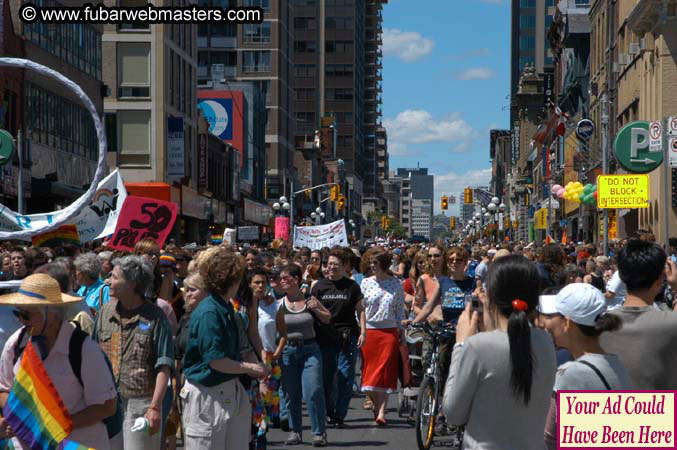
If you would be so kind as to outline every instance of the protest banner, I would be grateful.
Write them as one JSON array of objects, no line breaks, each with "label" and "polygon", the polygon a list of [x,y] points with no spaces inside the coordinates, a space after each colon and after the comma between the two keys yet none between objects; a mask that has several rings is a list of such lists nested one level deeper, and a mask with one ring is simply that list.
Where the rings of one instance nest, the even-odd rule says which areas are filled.
[{"label": "protest banner", "polygon": [[349,246],[345,224],[344,220],[339,220],[331,223],[317,226],[297,227],[294,228],[294,232],[293,247],[307,247],[311,249],[320,249],[326,247],[330,248],[337,245],[346,247]]},{"label": "protest banner", "polygon": [[281,239],[285,240],[285,241],[289,239],[289,231],[290,223],[288,217],[275,217],[275,239]]},{"label": "protest banner", "polygon": [[[100,182],[92,200],[86,207],[82,208],[78,214],[74,216],[71,223],[77,227],[80,242],[83,243],[106,237],[114,232],[121,207],[128,195],[123,181],[117,169]],[[0,231],[37,230],[58,221],[63,214],[67,214],[76,203],[62,210],[46,214],[40,214],[22,215],[0,204]]]},{"label": "protest banner", "polygon": [[259,239],[259,226],[241,226],[237,228],[237,241],[255,241]]},{"label": "protest banner", "polygon": [[132,251],[136,243],[141,240],[147,238],[153,239],[162,247],[172,229],[178,213],[178,206],[174,203],[162,201],[144,197],[128,196],[123,204],[114,234],[106,245],[117,250]]}]

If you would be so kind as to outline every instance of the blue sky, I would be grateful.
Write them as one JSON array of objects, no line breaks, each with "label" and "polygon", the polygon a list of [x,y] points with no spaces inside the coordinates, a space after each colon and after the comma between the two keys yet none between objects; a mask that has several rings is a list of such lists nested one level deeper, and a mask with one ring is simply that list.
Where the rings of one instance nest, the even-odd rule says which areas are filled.
[{"label": "blue sky", "polygon": [[[461,195],[463,187],[488,184],[491,172],[489,157],[489,130],[493,128],[508,128],[509,122],[508,101],[510,73],[510,8],[508,0],[391,0],[383,7],[383,120],[387,129],[391,171],[401,167],[427,167],[435,177],[435,212],[439,213],[439,198],[444,194]],[[458,201],[446,214],[458,214]]]}]

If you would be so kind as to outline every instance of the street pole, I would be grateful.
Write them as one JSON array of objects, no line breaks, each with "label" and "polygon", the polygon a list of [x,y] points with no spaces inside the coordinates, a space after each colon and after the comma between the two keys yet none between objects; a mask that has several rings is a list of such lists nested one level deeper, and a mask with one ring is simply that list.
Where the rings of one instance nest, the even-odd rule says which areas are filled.
[{"label": "street pole", "polygon": [[23,215],[25,213],[24,206],[24,199],[23,176],[23,137],[22,130],[19,128],[17,138],[17,145],[19,164],[19,170],[17,179],[18,181],[17,195],[18,197],[18,212]]},{"label": "street pole", "polygon": [[[605,92],[602,97],[602,173],[606,175],[608,172],[608,142],[609,140],[608,131],[609,121],[607,96]],[[608,209],[603,209],[603,245],[604,255],[609,255],[608,226]]]},{"label": "street pole", "polygon": [[294,214],[294,191],[295,193],[294,184],[294,179],[292,176],[291,180],[290,199],[289,204],[290,202],[290,224],[291,236],[290,240],[293,248],[293,244],[295,235]]},{"label": "street pole", "polygon": [[325,45],[325,32],[326,0],[319,0],[319,66],[318,70],[319,74],[319,108],[320,130],[322,123],[322,119],[325,113],[325,60],[326,56],[325,52],[326,50]]},{"label": "street pole", "polygon": [[669,164],[670,152],[667,135],[668,125],[669,118],[663,118],[662,123],[663,130],[662,137],[662,142],[664,154],[663,169],[663,185],[664,199],[663,203],[664,209],[664,243],[666,252],[669,251],[670,225],[670,219],[669,215],[670,211],[671,200],[668,200],[669,195],[671,197],[669,186],[670,170]]}]

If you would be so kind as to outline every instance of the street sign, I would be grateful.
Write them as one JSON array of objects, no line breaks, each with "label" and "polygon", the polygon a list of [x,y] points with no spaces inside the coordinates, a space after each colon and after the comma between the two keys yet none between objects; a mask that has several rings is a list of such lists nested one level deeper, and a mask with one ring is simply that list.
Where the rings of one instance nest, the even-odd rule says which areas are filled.
[{"label": "street sign", "polygon": [[546,208],[542,208],[538,210],[537,210],[534,215],[534,229],[538,229],[545,230],[547,227],[547,210]]},{"label": "street sign", "polygon": [[649,207],[649,177],[645,174],[631,174],[627,175],[599,175],[597,179],[598,192],[597,207],[601,209],[610,209],[623,208],[628,209]]},{"label": "street sign", "polygon": [[615,154],[621,166],[631,173],[647,173],[652,171],[659,166],[663,161],[663,152],[657,151],[651,152],[649,148],[650,141],[649,122],[645,121],[636,121],[628,124],[619,131],[616,138],[614,148]]},{"label": "street sign", "polygon": [[670,136],[677,136],[677,116],[673,116],[668,118],[668,127],[667,134]]},{"label": "street sign", "polygon": [[575,133],[579,140],[586,141],[590,140],[594,132],[594,123],[589,119],[583,119],[578,122]]},{"label": "street sign", "polygon": [[669,154],[669,166],[672,168],[677,168],[677,137],[674,137],[674,136],[669,138],[668,142]]},{"label": "street sign", "polygon": [[663,129],[661,121],[654,121],[650,123],[649,130],[650,141],[649,146],[649,152],[662,152],[662,137]]}]

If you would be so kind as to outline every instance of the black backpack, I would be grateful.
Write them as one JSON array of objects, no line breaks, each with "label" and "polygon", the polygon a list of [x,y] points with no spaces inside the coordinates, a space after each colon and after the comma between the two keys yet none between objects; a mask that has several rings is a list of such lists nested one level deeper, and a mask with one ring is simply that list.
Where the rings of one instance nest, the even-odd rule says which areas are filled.
[{"label": "black backpack", "polygon": [[[90,336],[83,330],[78,322],[70,321],[75,327],[69,342],[69,352],[68,357],[71,368],[81,386],[84,386],[81,373],[82,359],[82,347],[86,338]],[[123,420],[122,403],[119,392],[116,387],[117,398],[115,414],[104,419],[103,422],[107,429],[109,438],[112,438],[122,431]],[[24,351],[26,344],[24,341],[28,329],[25,325],[21,330],[17,341],[14,347],[14,357],[13,364],[15,364]],[[102,351],[104,358],[112,376],[112,366],[106,354]]]}]

